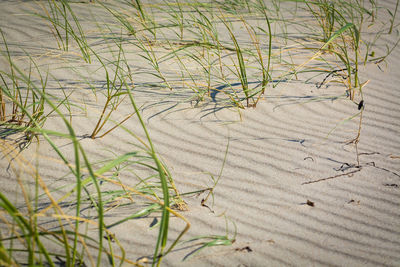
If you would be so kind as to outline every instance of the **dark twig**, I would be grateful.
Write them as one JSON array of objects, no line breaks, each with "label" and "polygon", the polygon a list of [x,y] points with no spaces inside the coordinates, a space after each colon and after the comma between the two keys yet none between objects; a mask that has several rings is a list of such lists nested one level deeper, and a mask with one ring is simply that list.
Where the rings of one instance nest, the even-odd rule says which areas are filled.
[{"label": "dark twig", "polygon": [[361,169],[361,167],[355,170],[350,172],[337,175],[329,177],[316,180],[314,180],[302,183],[302,185],[308,184],[315,183],[331,179],[337,178],[343,176],[350,175],[360,171]]},{"label": "dark twig", "polygon": [[339,76],[343,79],[347,79],[347,75],[335,74],[339,72],[345,71],[348,69],[346,68],[342,68],[344,69],[340,69],[334,70],[328,73],[322,81],[321,83],[317,83],[316,85],[317,89],[320,89],[325,83],[327,79],[331,76]]}]

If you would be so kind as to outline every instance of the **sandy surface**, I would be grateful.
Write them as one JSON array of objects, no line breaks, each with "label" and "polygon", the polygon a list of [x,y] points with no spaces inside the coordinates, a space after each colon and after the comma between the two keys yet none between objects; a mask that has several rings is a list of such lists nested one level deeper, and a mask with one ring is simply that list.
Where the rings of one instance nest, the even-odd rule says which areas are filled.
[{"label": "sandy surface", "polygon": [[[214,206],[209,199],[208,208],[201,206],[201,200],[206,195],[184,197],[190,210],[181,213],[193,224],[183,240],[202,235],[225,235],[226,226],[223,214],[228,218],[229,236],[233,236],[233,221],[237,227],[236,242],[231,246],[221,246],[205,249],[183,261],[184,257],[195,249],[188,244],[181,244],[164,259],[163,264],[173,266],[273,266],[277,265],[326,266],[400,266],[400,73],[399,69],[400,51],[397,47],[385,62],[361,67],[362,80],[371,80],[364,88],[365,108],[359,145],[360,169],[353,166],[357,164],[354,144],[346,143],[357,136],[358,120],[342,123],[346,119],[357,113],[357,105],[345,98],[331,99],[342,94],[344,90],[340,85],[317,89],[314,83],[306,83],[302,80],[282,83],[275,88],[269,88],[257,107],[243,110],[228,108],[208,100],[199,107],[193,107],[185,100],[191,94],[186,91],[174,92],[144,86],[148,78],[141,75],[135,95],[157,150],[171,171],[177,187],[181,193],[196,191],[212,186],[211,174],[217,177],[222,167],[226,148],[229,140],[228,154],[221,178],[215,190]],[[73,125],[78,135],[90,134],[101,110],[102,97],[96,98],[75,72],[62,66],[81,65],[82,70],[96,67],[82,64],[73,53],[62,53],[58,50],[49,29],[41,19],[28,14],[33,3],[28,1],[0,1],[0,26],[6,37],[12,54],[23,61],[23,48],[35,58],[40,66],[51,70],[52,78],[49,83],[49,91],[55,95],[63,96],[55,81],[59,79],[67,91],[73,90],[72,100],[88,110],[74,110]],[[140,257],[152,254],[157,230],[149,228],[153,217],[134,220],[112,230],[126,250],[128,259],[136,260]],[[130,136],[120,128],[100,139],[82,139],[81,142],[92,162],[134,150]],[[55,152],[42,139],[39,147],[40,161],[40,173],[49,187],[54,189],[66,183],[65,167],[57,165]],[[5,156],[0,160],[1,190],[13,199],[18,188]],[[87,14],[87,23],[81,22],[91,32],[89,42],[96,45],[95,34],[97,30],[91,23],[88,4],[77,3],[84,6],[77,14]],[[392,47],[398,39],[396,34],[381,36],[377,43],[376,53],[386,51],[385,43]],[[130,205],[108,213],[105,220],[110,223],[129,214]],[[171,239],[180,232],[185,224],[174,217],[171,221]],[[45,125],[47,129],[64,129],[62,122],[50,117]],[[72,151],[70,142],[61,138],[54,138],[64,152]],[[143,136],[138,122],[133,119],[124,124],[129,130],[139,129],[137,134]],[[37,144],[33,144],[21,154],[28,159],[34,154]],[[130,104],[124,103],[115,117],[122,118]],[[104,83],[104,76],[97,73],[90,76],[100,84]],[[388,7],[395,6],[396,0],[380,3]],[[314,206],[306,205],[307,201],[313,202]]]}]

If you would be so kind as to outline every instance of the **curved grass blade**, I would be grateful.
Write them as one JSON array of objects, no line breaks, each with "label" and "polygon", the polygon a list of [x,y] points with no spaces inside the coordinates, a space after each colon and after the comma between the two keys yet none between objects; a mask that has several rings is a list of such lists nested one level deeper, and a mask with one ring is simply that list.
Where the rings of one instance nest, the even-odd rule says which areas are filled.
[{"label": "curved grass blade", "polygon": [[246,97],[247,107],[249,106],[249,91],[247,77],[246,71],[246,67],[244,61],[242,52],[236,38],[231,29],[226,21],[224,16],[223,15],[221,21],[223,22],[227,29],[234,44],[238,61],[239,65],[240,72],[238,74],[242,87],[244,93]]}]

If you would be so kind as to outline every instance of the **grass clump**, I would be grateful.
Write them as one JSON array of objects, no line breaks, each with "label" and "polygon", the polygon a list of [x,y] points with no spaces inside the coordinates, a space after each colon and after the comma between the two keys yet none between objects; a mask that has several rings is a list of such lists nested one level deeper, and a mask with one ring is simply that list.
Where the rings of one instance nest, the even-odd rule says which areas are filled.
[{"label": "grass clump", "polygon": [[12,128],[18,131],[23,131],[27,142],[29,143],[33,137],[33,132],[29,130],[30,128],[43,126],[47,117],[53,112],[51,111],[45,115],[44,111],[44,98],[32,88],[33,84],[33,71],[40,77],[41,93],[45,95],[47,86],[48,72],[45,77],[41,73],[37,65],[30,56],[29,59],[29,70],[27,75],[27,79],[21,79],[16,70],[16,66],[9,50],[9,49],[4,35],[0,28],[4,46],[4,50],[0,51],[2,52],[3,59],[8,67],[8,71],[0,71],[1,84],[0,101],[0,125],[7,128]]},{"label": "grass clump", "polygon": [[[54,131],[48,130],[34,120],[30,131],[41,135],[52,148],[67,171],[66,177],[73,177],[75,181],[66,193],[58,198],[54,196],[58,190],[51,191],[40,176],[40,167],[39,158],[37,165],[33,166],[14,149],[5,143],[1,147],[4,155],[8,158],[11,168],[19,181],[25,204],[21,207],[14,206],[6,195],[0,194],[0,204],[4,214],[2,219],[7,228],[10,235],[2,238],[3,255],[1,261],[18,264],[39,265],[48,264],[53,267],[59,260],[68,266],[74,266],[88,260],[93,265],[100,265],[105,255],[111,265],[133,262],[125,258],[125,253],[117,238],[109,229],[130,219],[152,213],[161,213],[160,228],[153,259],[154,263],[159,265],[163,257],[176,245],[180,238],[188,229],[190,225],[184,217],[172,209],[170,205],[183,203],[173,183],[171,176],[166,167],[158,157],[155,148],[131,93],[128,88],[128,93],[132,106],[145,133],[146,141],[139,138],[132,131],[126,130],[143,145],[141,150],[129,152],[106,161],[99,166],[91,163],[72,126],[60,110],[46,94],[33,83],[32,88],[59,117],[66,126],[67,132]],[[147,207],[142,211],[107,226],[104,221],[104,217],[107,212],[107,199],[111,191],[103,191],[106,184],[124,189],[118,192],[114,189],[113,198],[124,198],[132,201],[128,204],[133,205],[135,196],[146,200]],[[141,177],[137,187],[130,187],[125,185],[112,170],[129,167],[133,169],[135,165],[146,167],[152,174],[148,177]],[[170,212],[183,220],[188,224],[175,241],[167,249],[167,242]],[[69,139],[73,147],[72,158],[61,150],[51,138],[55,136]],[[30,176],[37,186],[32,195],[24,184],[23,180]],[[55,219],[58,224],[50,229],[43,227],[40,218]],[[15,75],[19,74],[19,80],[29,81],[29,77],[14,64]],[[94,208],[96,215],[84,216],[83,210],[89,206]],[[97,237],[88,232],[87,226],[94,225],[97,229]],[[49,199],[50,203],[46,208],[38,205],[44,199]],[[119,253],[115,252],[114,241],[118,244]],[[24,109],[25,115],[31,119],[32,115]],[[61,203],[70,203],[67,207]],[[75,212],[69,209],[74,206]],[[25,171],[24,165],[29,166]]]},{"label": "grass clump", "polygon": [[[7,128],[13,127],[35,135],[44,140],[36,144],[38,150],[43,141],[49,145],[58,159],[52,159],[65,168],[67,178],[76,180],[64,188],[70,190],[60,196],[59,189],[50,189],[40,174],[40,156],[36,156],[36,165],[32,165],[9,142],[2,142],[1,149],[19,183],[24,205],[15,206],[7,195],[0,193],[1,219],[5,227],[2,232],[0,247],[1,251],[0,260],[2,264],[48,265],[53,266],[60,264],[68,266],[82,265],[86,262],[98,267],[106,257],[111,265],[130,263],[136,263],[126,258],[125,252],[118,239],[109,229],[138,216],[154,213],[161,213],[158,238],[155,247],[153,261],[155,265],[159,265],[165,255],[169,253],[188,229],[190,225],[186,219],[176,211],[172,210],[171,206],[176,205],[183,208],[185,204],[179,195],[168,170],[159,158],[133,97],[124,72],[120,71],[121,58],[123,51],[121,45],[119,50],[114,75],[111,79],[106,65],[98,54],[94,54],[105,69],[107,85],[106,103],[93,132],[90,137],[94,138],[109,119],[110,113],[118,107],[120,95],[128,95],[133,110],[127,119],[136,114],[146,136],[144,141],[129,129],[123,128],[142,146],[138,146],[139,150],[118,155],[99,166],[92,163],[80,142],[71,123],[66,117],[61,108],[63,102],[69,102],[67,98],[56,104],[53,97],[45,90],[48,76],[42,78],[39,68],[29,56],[30,61],[35,67],[40,79],[41,88],[32,77],[32,65],[27,73],[14,63],[3,34],[5,47],[3,55],[10,68],[0,73],[3,83],[1,87],[2,124]],[[122,190],[113,190],[112,198],[130,199],[129,205],[135,205],[134,197],[144,199],[145,211],[138,212],[110,225],[105,224],[104,216],[108,211],[107,199],[111,194],[103,189],[107,186],[119,186]],[[140,177],[137,187],[128,187],[111,171],[116,168],[135,168],[135,164],[151,173],[148,177]],[[178,237],[167,247],[170,213],[186,222],[186,226]],[[65,126],[67,132],[45,129],[44,122],[52,112]],[[65,154],[52,137],[67,139],[71,142],[73,154]],[[25,185],[29,177],[35,184],[34,191],[30,192],[31,188]],[[95,210],[95,214],[88,216],[82,212],[89,207]],[[49,218],[57,223],[50,228],[43,225]],[[93,225],[97,230],[97,235],[87,229]],[[43,207],[43,200],[49,200],[47,207]],[[104,111],[112,106],[108,114]],[[115,127],[123,127],[118,122]]]},{"label": "grass clump", "polygon": [[90,48],[88,44],[83,30],[78,18],[77,18],[68,1],[64,0],[59,1],[51,0],[47,0],[47,6],[43,4],[41,5],[44,12],[44,14],[39,14],[37,15],[46,20],[50,23],[49,27],[58,44],[59,48],[69,52],[70,44],[70,37],[75,41],[79,48],[83,58],[85,61],[90,63],[91,60],[90,55]]}]

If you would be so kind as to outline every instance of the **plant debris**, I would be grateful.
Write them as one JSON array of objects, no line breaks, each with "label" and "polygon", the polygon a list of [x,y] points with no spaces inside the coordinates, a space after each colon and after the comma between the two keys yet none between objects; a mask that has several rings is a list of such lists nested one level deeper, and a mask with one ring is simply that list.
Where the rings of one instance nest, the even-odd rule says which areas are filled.
[{"label": "plant debris", "polygon": [[358,110],[361,110],[364,106],[364,102],[365,101],[361,100],[358,105]]},{"label": "plant debris", "polygon": [[310,201],[311,200],[307,200],[306,204],[309,206],[314,207],[315,206],[314,202]]},{"label": "plant debris", "polygon": [[384,186],[391,187],[393,187],[398,188],[399,186],[399,185],[394,183],[390,184],[389,183],[385,183]]},{"label": "plant debris", "polygon": [[248,246],[246,246],[242,248],[236,248],[235,251],[248,252],[252,252],[253,250]]},{"label": "plant debris", "polygon": [[349,203],[347,204],[354,203],[358,205],[360,204],[360,202],[358,199],[357,201],[353,199],[352,199],[346,203]]}]

